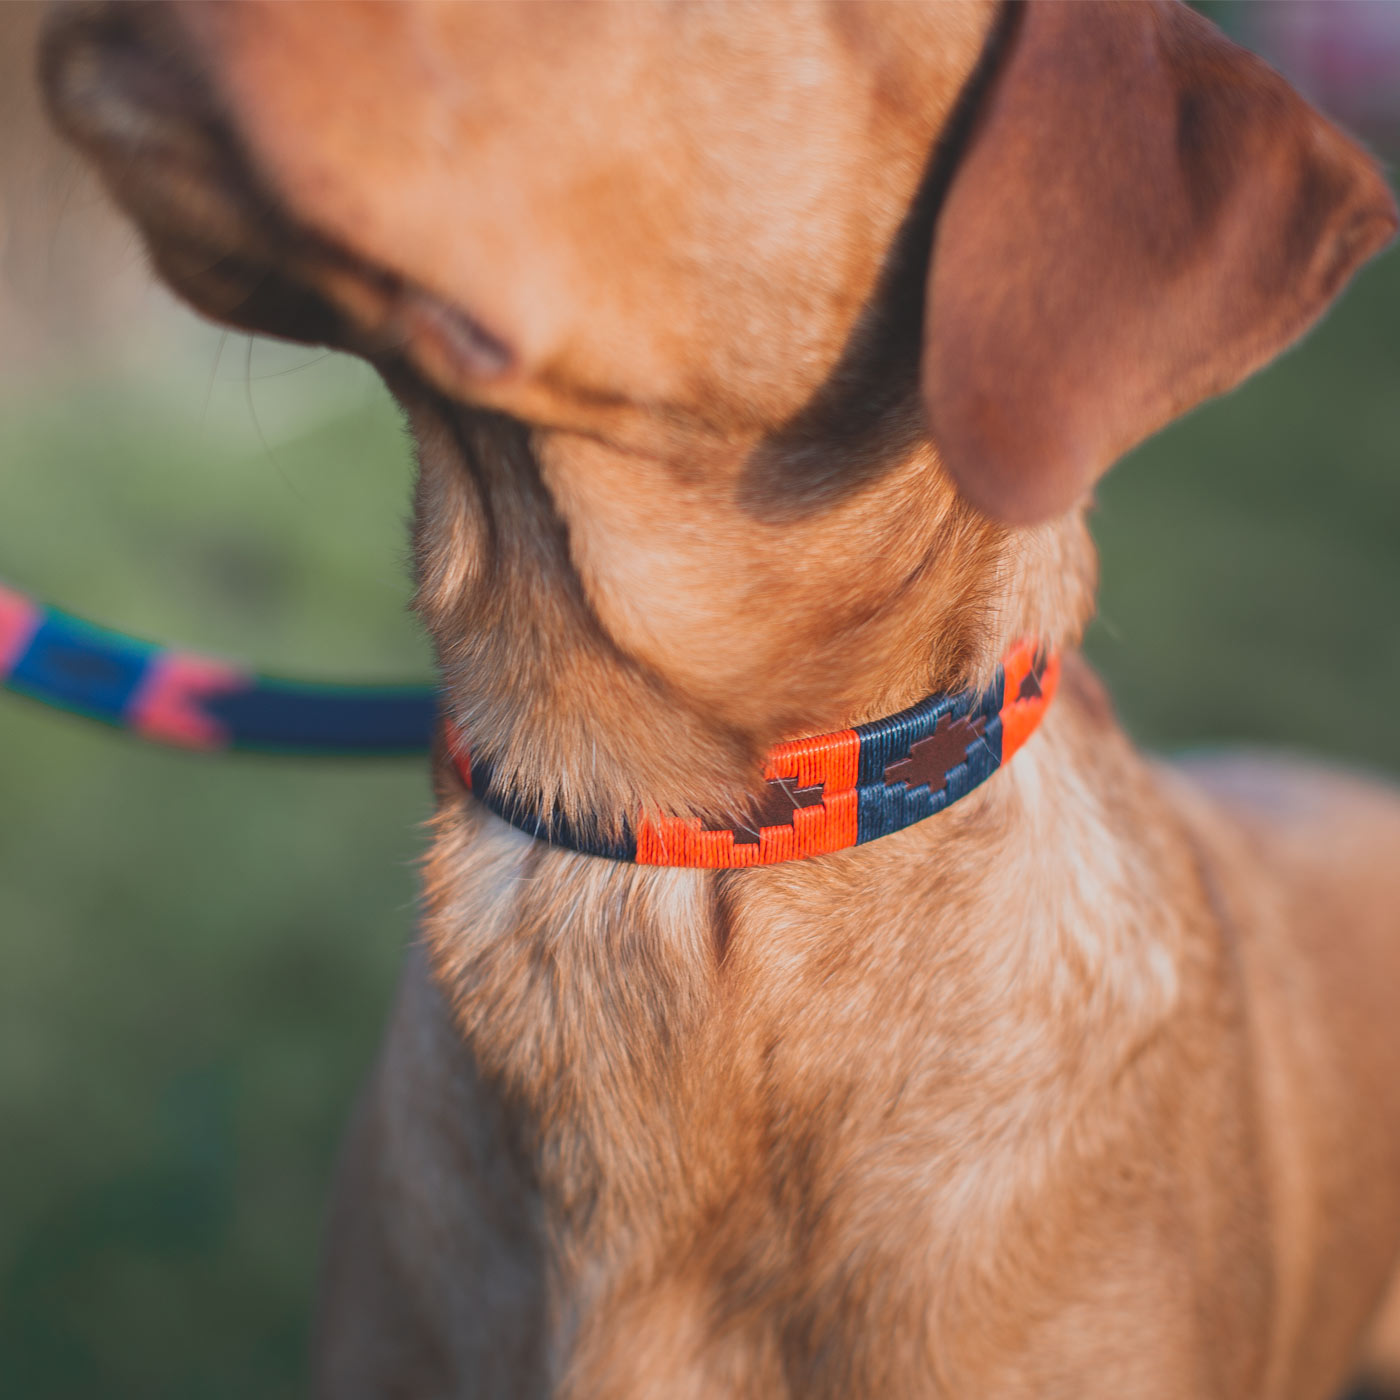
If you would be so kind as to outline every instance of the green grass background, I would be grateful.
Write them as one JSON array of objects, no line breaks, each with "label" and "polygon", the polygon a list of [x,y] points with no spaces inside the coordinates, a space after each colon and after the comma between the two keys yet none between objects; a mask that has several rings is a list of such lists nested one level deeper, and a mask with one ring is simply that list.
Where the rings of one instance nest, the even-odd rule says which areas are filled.
[{"label": "green grass background", "polygon": [[[147,1400],[299,1395],[316,1244],[337,1135],[372,1052],[413,917],[413,870],[428,804],[423,763],[217,759],[162,751],[0,695],[0,1396]],[[427,648],[408,614],[404,530],[411,476],[406,440],[393,408],[363,366],[232,338],[215,365],[211,353],[0,398],[0,576],[105,624],[300,674],[376,678],[427,676]],[[1103,553],[1102,615],[1089,644],[1136,736],[1165,748],[1231,739],[1289,745],[1400,773],[1400,644],[1393,613],[1400,581],[1400,254],[1369,269],[1318,333],[1242,391],[1199,412],[1143,448],[1104,485],[1095,527]]]}]

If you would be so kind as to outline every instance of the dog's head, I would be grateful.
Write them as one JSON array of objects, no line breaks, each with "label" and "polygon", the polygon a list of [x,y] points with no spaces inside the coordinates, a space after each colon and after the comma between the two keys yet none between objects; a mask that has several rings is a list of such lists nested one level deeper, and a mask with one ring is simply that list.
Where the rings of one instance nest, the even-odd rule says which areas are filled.
[{"label": "dog's head", "polygon": [[965,496],[994,515],[1022,521],[1064,510],[1114,457],[1198,399],[1231,386],[1301,331],[1396,225],[1390,196],[1371,162],[1266,68],[1183,7],[1148,3],[859,5],[280,3],[60,6],[44,59],[53,107],[146,230],[158,265],[176,288],[212,315],[270,332],[399,353],[447,393],[534,422],[579,430],[646,451],[687,452],[690,433],[755,443],[798,434],[854,437],[850,423],[907,434],[919,384],[929,432]]},{"label": "dog's head", "polygon": [[[1231,386],[1302,330],[1396,225],[1390,194],[1370,160],[1262,65],[1177,3],[593,3],[131,3],[58,6],[43,50],[47,89],[60,124],[92,153],[176,290],[224,321],[369,354],[409,406],[425,450],[419,514],[420,608],[434,633],[458,720],[503,771],[577,806],[611,772],[619,804],[677,805],[743,791],[766,744],[894,710],[935,687],[984,681],[1015,634],[1070,641],[1089,611],[1089,552],[1074,507],[1111,459],[1201,397]],[[996,522],[1055,522],[1025,536]]]}]

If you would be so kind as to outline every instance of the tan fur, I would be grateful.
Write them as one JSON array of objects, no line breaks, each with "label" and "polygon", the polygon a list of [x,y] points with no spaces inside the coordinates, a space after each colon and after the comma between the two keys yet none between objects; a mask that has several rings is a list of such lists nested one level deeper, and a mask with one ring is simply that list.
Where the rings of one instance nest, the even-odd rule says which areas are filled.
[{"label": "tan fur", "polygon": [[[656,870],[588,858],[533,841],[475,805],[438,755],[438,813],[424,881],[424,948],[411,957],[383,1057],[351,1134],[329,1236],[317,1352],[323,1396],[1126,1396],[1324,1397],[1346,1377],[1400,1246],[1400,1035],[1394,1028],[1400,803],[1360,782],[1239,761],[1189,778],[1143,760],[1120,734],[1097,683],[1074,654],[1043,729],[1004,772],[938,818],[837,856],[747,872]],[[972,509],[971,458],[946,469],[920,415],[952,382],[923,303],[931,247],[972,255],[1020,187],[984,176],[1007,167],[993,112],[1016,111],[1027,53],[1058,55],[1042,13],[969,5],[574,6],[92,6],[55,22],[45,65],[57,116],[97,157],[175,286],[215,315],[359,349],[382,365],[419,443],[418,606],[437,644],[452,713],[520,791],[608,828],[639,807],[723,816],[751,790],[766,745],[885,713],[931,690],[985,681],[1008,641],[1028,631],[1071,650],[1091,610],[1093,559],[1079,504],[1031,528],[1009,528]],[[1169,92],[1235,74],[1233,111],[1286,101],[1271,155],[1308,199],[1244,200],[1224,244],[1203,253],[1211,216],[1179,234],[1181,313],[1214,325],[1218,258],[1249,268],[1249,238],[1285,221],[1280,258],[1330,269],[1234,298],[1235,325],[1172,402],[1230,383],[1309,320],[1394,220],[1367,159],[1206,29],[1157,6],[1146,48],[1135,6],[1077,11],[1111,53],[1171,52]],[[994,396],[1056,346],[1054,316],[970,361],[960,394]],[[1102,465],[1090,453],[1049,488],[1020,460],[988,492],[1007,518],[1028,518]],[[1118,396],[1108,371],[1075,387],[1075,414],[1114,413],[1115,443],[1155,427],[1162,404]],[[1085,188],[1124,143],[1106,137],[1101,152],[1071,146],[1036,176],[1060,191]],[[1147,318],[1129,353],[1147,378],[1175,373]],[[1217,163],[1187,191],[1201,214],[1225,188]],[[1156,132],[1162,111],[1126,102],[1123,131]],[[1093,258],[1058,310],[1094,304]],[[1156,297],[1162,270],[1149,259],[1134,276]],[[1130,323],[1133,277],[1113,288]]]}]

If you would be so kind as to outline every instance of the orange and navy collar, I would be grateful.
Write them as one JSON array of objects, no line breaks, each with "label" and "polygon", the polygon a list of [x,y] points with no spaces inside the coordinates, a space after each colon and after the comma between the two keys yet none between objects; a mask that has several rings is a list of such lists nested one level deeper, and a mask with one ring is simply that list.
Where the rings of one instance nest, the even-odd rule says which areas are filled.
[{"label": "orange and navy collar", "polygon": [[556,815],[546,819],[504,791],[487,765],[473,758],[466,742],[449,720],[445,726],[449,752],[464,783],[488,808],[529,835],[588,854],[655,866],[731,869],[770,864],[828,853],[865,843],[933,816],[981,784],[1014,755],[1039,724],[1059,682],[1059,656],[1026,639],[1010,649],[988,690],[930,697],[897,714],[848,729],[779,744],[770,753],[764,769],[765,786],[739,824],[716,830],[696,819],[639,817],[619,838],[607,841]]}]

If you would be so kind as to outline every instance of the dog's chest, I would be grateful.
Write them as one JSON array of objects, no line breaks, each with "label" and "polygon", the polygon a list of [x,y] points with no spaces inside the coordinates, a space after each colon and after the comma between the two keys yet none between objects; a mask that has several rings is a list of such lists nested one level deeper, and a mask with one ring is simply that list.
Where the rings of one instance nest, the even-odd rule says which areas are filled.
[{"label": "dog's chest", "polygon": [[[638,1358],[617,1351],[651,1337],[659,1357],[690,1357],[699,1386],[759,1394],[921,1391],[956,1356],[967,1317],[996,1317],[999,1285],[980,1270],[992,1258],[1007,1277],[1037,1272],[1046,1241],[1035,1211],[1068,1170],[1062,1107],[1079,1067],[1057,987],[1008,1004],[1002,946],[967,929],[973,874],[950,861],[939,889],[945,914],[843,922],[839,903],[790,874],[727,888],[702,872],[640,870],[543,850],[491,819],[470,814],[445,827],[429,870],[428,937],[475,1059],[506,1105],[511,1149],[540,1193],[542,1278],[555,1370],[587,1397],[624,1363],[629,1375],[646,1373]],[[840,1371],[797,1375],[811,1356],[842,1356]],[[1037,931],[1023,920],[1012,932],[1033,946]],[[784,912],[760,917],[749,898]]]}]

